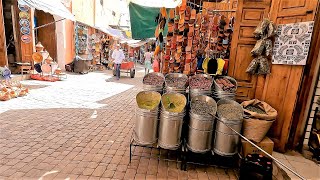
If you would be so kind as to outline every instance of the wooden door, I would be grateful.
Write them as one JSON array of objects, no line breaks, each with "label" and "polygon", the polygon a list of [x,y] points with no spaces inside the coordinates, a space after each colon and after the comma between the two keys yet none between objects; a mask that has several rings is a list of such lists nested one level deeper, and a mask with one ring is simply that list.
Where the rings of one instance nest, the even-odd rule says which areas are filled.
[{"label": "wooden door", "polygon": [[7,55],[6,44],[6,40],[4,24],[3,14],[3,10],[2,1],[0,0],[0,66],[3,66],[8,65]]},{"label": "wooden door", "polygon": [[[285,151],[286,145],[288,141],[289,136],[292,123],[293,115],[296,105],[299,90],[301,86],[301,82],[305,66],[276,65],[272,65],[271,74],[267,76],[266,81],[264,88],[262,99],[278,110],[279,114],[277,119],[269,132],[271,136],[275,142],[275,147],[280,151]],[[271,19],[277,24],[283,24],[299,22],[312,21],[314,20],[317,7],[318,3],[318,0],[273,0],[270,15],[271,13]]]},{"label": "wooden door", "polygon": [[[55,60],[57,60],[57,48],[56,33],[55,29],[56,29],[55,23],[37,29],[37,37],[38,43],[40,41],[44,47],[49,53],[51,57]],[[39,26],[54,22],[55,21],[53,15],[44,12],[39,10],[36,10],[35,15],[37,19],[38,25],[36,26]]]},{"label": "wooden door", "polygon": [[271,128],[269,136],[271,136],[275,143],[275,149],[279,151],[285,151],[292,122],[293,114],[295,107],[303,73],[305,66],[272,65],[270,75],[266,76],[249,75],[245,71],[252,59],[250,53],[256,42],[253,36],[253,31],[262,19],[269,16],[277,24],[282,24],[315,20],[313,19],[316,11],[318,0],[258,0],[239,0],[238,5],[238,9],[236,17],[235,30],[232,43],[232,48],[230,61],[229,74],[237,79],[239,86],[237,93],[237,99],[241,101],[256,98],[265,101],[275,108],[279,114],[277,119]]},{"label": "wooden door", "polygon": [[235,78],[238,82],[239,87],[237,93],[237,99],[241,101],[256,98],[261,98],[263,90],[264,78],[263,76],[253,76],[245,72],[252,59],[250,51],[252,50],[256,42],[256,41],[253,35],[253,32],[258,24],[262,21],[264,17],[267,17],[270,10],[271,0],[252,1],[246,0],[239,0],[237,10],[236,17],[236,21],[234,29],[234,33],[231,48],[231,52],[229,70],[229,75]]}]

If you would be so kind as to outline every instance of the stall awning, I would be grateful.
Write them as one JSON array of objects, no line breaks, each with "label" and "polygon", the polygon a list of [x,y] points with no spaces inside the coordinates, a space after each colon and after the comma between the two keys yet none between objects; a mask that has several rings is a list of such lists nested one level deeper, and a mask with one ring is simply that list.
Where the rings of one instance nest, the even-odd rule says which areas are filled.
[{"label": "stall awning", "polygon": [[182,0],[129,0],[126,2],[130,3],[130,2],[144,6],[149,7],[159,7],[174,8],[179,5],[181,4]]},{"label": "stall awning", "polygon": [[124,34],[126,33],[124,33],[120,30],[109,27],[105,28],[107,27],[94,27],[97,29],[113,37],[117,38],[121,40],[128,40],[128,39]]},{"label": "stall awning", "polygon": [[75,17],[74,16],[60,1],[61,0],[18,0],[19,4],[26,5],[32,8],[34,8],[38,10],[41,10],[48,13],[59,16],[63,18],[75,21]]}]

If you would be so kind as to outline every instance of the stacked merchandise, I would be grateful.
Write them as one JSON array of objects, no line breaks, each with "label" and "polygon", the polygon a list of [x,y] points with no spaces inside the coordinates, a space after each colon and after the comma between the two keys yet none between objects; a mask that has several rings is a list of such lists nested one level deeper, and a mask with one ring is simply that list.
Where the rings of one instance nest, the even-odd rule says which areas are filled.
[{"label": "stacked merchandise", "polygon": [[51,57],[47,51],[44,51],[44,47],[42,46],[41,42],[38,42],[36,46],[36,51],[37,52],[33,53],[32,58],[35,63],[34,66],[34,68],[37,73],[38,74],[31,74],[31,79],[45,81],[49,81],[54,82],[59,80],[59,77],[55,77],[52,75],[65,75],[58,66],[58,65]]},{"label": "stacked merchandise", "polygon": [[[149,73],[144,78],[144,91],[139,93],[136,98],[138,107],[136,111],[136,123],[134,135],[135,142],[141,145],[151,145],[155,143],[158,137],[158,146],[165,149],[177,150],[180,146],[183,138],[187,144],[186,145],[190,151],[197,153],[203,153],[211,151],[222,156],[232,156],[238,152],[239,136],[226,127],[225,124],[230,125],[240,133],[243,120],[243,110],[242,106],[233,100],[222,99],[217,102],[209,96],[208,91],[200,91],[188,100],[185,95],[186,89],[190,83],[191,89],[207,90],[210,89],[213,80],[207,76],[194,75],[189,78],[184,74],[178,73],[171,73],[164,76],[159,73]],[[186,123],[186,127],[187,137],[182,133],[183,123]],[[166,93],[160,97],[162,90],[164,82]],[[188,113],[190,117],[189,121],[184,121]],[[220,120],[216,123],[216,112]],[[190,109],[186,107],[191,102]],[[228,87],[230,89],[237,87]]]},{"label": "stacked merchandise", "polygon": [[255,46],[252,50],[251,53],[254,58],[247,68],[246,72],[252,74],[265,75],[270,74],[270,66],[268,62],[268,56],[269,58],[272,54],[272,43],[273,45],[271,38],[275,35],[276,31],[275,25],[268,19],[264,19],[258,26],[253,33],[256,39],[258,39]]},{"label": "stacked merchandise", "polygon": [[21,83],[17,81],[6,81],[4,80],[0,82],[0,101],[6,101],[17,97],[21,97],[26,95],[29,91],[28,88],[23,87]]},{"label": "stacked merchandise", "polygon": [[[185,0],[183,0],[181,6],[175,8],[169,11],[169,16],[167,40],[165,54],[162,65],[162,71],[164,74],[171,73],[183,73],[187,75],[192,75],[202,70],[206,73],[216,75],[226,74],[228,67],[228,61],[230,54],[230,50],[233,30],[234,18],[228,18],[223,15],[214,12],[214,10],[208,10],[204,9],[202,13],[196,13],[198,12],[187,5]],[[206,59],[202,58],[206,55]]]},{"label": "stacked merchandise", "polygon": [[233,17],[229,18],[210,9],[204,9],[202,13],[202,18],[200,38],[200,52],[205,53],[205,59],[202,59],[203,55],[199,54],[198,59],[199,60],[198,65],[198,70],[202,70],[206,73],[213,75],[223,75],[227,73],[228,68],[228,64],[230,53],[231,44],[233,29],[234,21]]}]

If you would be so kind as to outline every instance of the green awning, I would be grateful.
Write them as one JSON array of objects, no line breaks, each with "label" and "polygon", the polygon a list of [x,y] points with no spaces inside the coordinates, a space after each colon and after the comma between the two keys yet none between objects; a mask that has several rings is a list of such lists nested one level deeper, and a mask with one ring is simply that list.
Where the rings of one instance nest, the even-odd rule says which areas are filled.
[{"label": "green awning", "polygon": [[[129,5],[130,18],[131,26],[132,38],[135,39],[142,39],[155,37],[154,35],[157,24],[155,21],[156,18],[160,12],[160,8],[156,7],[147,7],[143,6],[130,2]],[[164,36],[166,36],[167,32],[167,26],[166,24],[164,32]],[[168,15],[169,13],[169,9],[167,9]]]}]

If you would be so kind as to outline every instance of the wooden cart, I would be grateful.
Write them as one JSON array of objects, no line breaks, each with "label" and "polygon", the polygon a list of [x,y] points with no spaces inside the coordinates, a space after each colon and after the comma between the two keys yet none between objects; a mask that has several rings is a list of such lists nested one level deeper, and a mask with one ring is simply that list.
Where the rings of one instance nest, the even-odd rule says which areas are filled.
[{"label": "wooden cart", "polygon": [[[125,61],[121,63],[120,70],[120,76],[122,72],[123,73],[126,73],[128,77],[128,74],[130,74],[130,77],[133,78],[135,77],[135,62],[131,61]],[[116,76],[116,72],[115,65],[113,67],[113,75]]]}]

